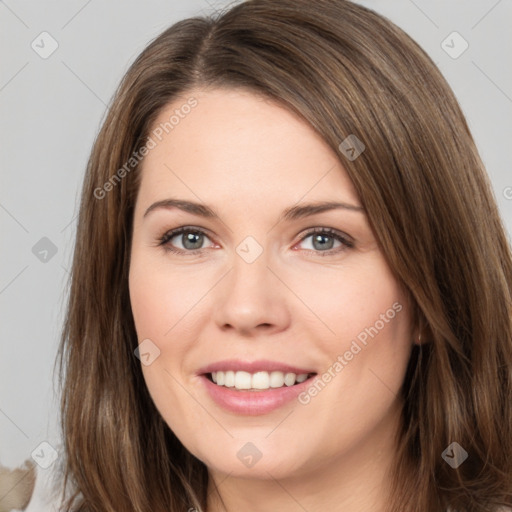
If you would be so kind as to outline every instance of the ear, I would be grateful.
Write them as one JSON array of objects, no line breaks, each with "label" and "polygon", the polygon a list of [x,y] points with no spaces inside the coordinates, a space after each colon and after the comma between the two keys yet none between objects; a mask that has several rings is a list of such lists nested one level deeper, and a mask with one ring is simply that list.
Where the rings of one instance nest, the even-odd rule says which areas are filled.
[{"label": "ear", "polygon": [[428,343],[427,334],[427,329],[423,326],[419,326],[414,329],[413,334],[413,344],[416,345],[422,345]]},{"label": "ear", "polygon": [[423,345],[428,343],[428,323],[424,320],[420,320],[413,329],[412,334],[412,341],[414,345]]}]

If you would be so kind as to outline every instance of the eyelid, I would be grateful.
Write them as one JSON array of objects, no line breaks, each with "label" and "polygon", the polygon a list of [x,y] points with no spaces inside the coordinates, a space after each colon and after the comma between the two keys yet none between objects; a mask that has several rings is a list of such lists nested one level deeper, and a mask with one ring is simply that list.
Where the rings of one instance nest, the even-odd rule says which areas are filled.
[{"label": "eyelid", "polygon": [[301,234],[301,238],[300,241],[304,239],[304,238],[313,234],[320,233],[327,233],[334,236],[335,235],[343,239],[348,243],[354,243],[353,238],[348,234],[336,229],[328,227],[317,226],[310,228],[306,228],[305,232]]},{"label": "eyelid", "polygon": [[186,233],[194,233],[203,235],[209,239],[211,239],[209,231],[203,228],[187,225],[188,226],[183,226],[166,231],[162,236],[158,237],[158,246],[162,246],[164,250],[180,254],[192,255],[199,254],[206,249],[205,248],[190,250],[185,250],[177,248],[172,247],[168,242],[173,238],[181,234]]},{"label": "eyelid", "polygon": [[294,245],[294,247],[313,235],[320,233],[324,233],[337,240],[341,243],[341,247],[336,248],[323,251],[315,251],[304,249],[308,252],[313,252],[314,254],[325,255],[330,255],[338,253],[350,248],[354,248],[355,244],[354,239],[345,233],[333,228],[325,227],[315,227],[307,230],[305,233],[301,234],[301,238]]},{"label": "eyelid", "polygon": [[[317,226],[309,229],[302,233],[300,239],[292,246],[294,247],[299,244],[312,235],[320,233],[324,233],[336,239],[341,243],[341,247],[336,248],[323,251],[316,251],[308,249],[300,249],[323,256],[341,252],[341,251],[354,247],[354,240],[348,235],[333,228]],[[163,235],[158,238],[158,246],[162,246],[165,250],[179,254],[194,255],[202,253],[206,248],[190,250],[185,250],[172,247],[168,242],[173,238],[184,233],[191,233],[200,234],[209,239],[212,239],[208,229],[188,225],[176,228],[166,231]],[[215,244],[213,240],[210,241]]]}]

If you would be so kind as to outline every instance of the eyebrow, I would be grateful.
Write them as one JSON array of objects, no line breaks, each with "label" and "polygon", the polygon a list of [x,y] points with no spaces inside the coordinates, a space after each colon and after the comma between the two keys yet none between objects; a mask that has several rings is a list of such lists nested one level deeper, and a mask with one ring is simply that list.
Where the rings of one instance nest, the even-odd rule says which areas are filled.
[{"label": "eyebrow", "polygon": [[[343,202],[321,201],[300,205],[295,205],[284,210],[279,220],[282,221],[291,221],[328,211],[337,209],[341,209],[358,212],[364,212],[364,208],[360,206],[350,204]],[[164,200],[157,201],[147,208],[143,216],[144,218],[152,211],[158,209],[170,209],[175,208],[201,217],[218,219],[219,216],[213,209],[206,205],[190,201],[169,198]]]}]

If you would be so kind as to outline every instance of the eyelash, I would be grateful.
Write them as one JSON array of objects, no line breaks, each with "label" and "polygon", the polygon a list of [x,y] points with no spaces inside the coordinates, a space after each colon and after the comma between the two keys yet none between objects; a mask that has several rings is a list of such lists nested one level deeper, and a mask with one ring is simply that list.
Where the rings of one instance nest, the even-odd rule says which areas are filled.
[{"label": "eyelash", "polygon": [[[165,250],[176,254],[197,255],[201,253],[204,249],[184,250],[173,248],[168,242],[173,238],[184,233],[190,233],[203,235],[209,238],[207,233],[201,229],[188,226],[185,226],[168,231],[158,238],[158,246],[162,246]],[[302,242],[308,237],[319,233],[323,234],[327,234],[331,237],[341,242],[342,246],[324,251],[316,251],[312,249],[312,252],[316,253],[322,257],[332,255],[354,247],[354,243],[339,232],[331,228],[322,228],[318,227],[310,230],[300,239],[298,243]],[[310,252],[311,250],[307,249],[303,249]]]}]

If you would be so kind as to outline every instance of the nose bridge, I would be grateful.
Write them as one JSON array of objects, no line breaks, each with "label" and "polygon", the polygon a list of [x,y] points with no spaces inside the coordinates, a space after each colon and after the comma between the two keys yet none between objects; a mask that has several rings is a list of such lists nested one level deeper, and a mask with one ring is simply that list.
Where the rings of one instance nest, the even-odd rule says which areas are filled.
[{"label": "nose bridge", "polygon": [[276,279],[267,267],[270,266],[269,253],[260,246],[261,250],[249,241],[243,241],[236,249],[236,253],[233,257],[233,265],[230,280],[230,288],[233,293],[242,297],[237,297],[238,300],[245,297],[259,300],[270,297],[269,288],[275,283],[270,283],[271,279]]},{"label": "nose bridge", "polygon": [[220,291],[221,295],[216,306],[216,320],[219,326],[229,326],[246,331],[263,324],[282,328],[288,321],[288,309],[284,295],[278,279],[268,267],[272,265],[270,254],[260,244],[256,245],[255,240],[245,240],[240,243],[233,255],[232,267]]}]

